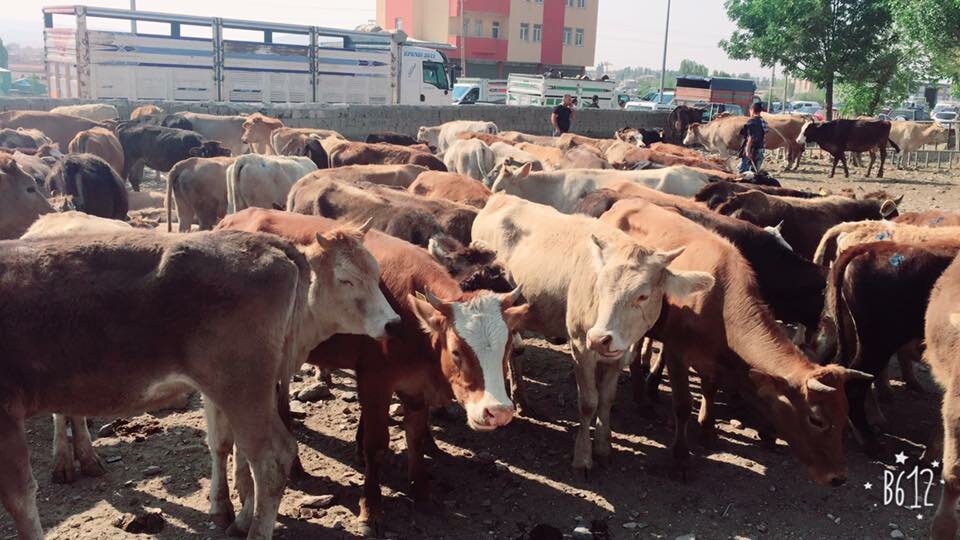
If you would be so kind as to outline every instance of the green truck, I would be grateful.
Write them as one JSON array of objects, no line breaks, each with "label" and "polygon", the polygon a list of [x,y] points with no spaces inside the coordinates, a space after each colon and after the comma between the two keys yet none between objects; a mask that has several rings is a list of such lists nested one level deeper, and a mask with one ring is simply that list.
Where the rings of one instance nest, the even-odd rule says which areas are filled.
[{"label": "green truck", "polygon": [[507,85],[507,105],[528,106],[555,106],[560,104],[564,95],[569,94],[578,100],[578,108],[586,108],[592,103],[593,97],[597,96],[600,109],[619,109],[618,99],[615,92],[616,82],[612,80],[595,80],[571,78],[552,78],[541,75],[509,74]]}]

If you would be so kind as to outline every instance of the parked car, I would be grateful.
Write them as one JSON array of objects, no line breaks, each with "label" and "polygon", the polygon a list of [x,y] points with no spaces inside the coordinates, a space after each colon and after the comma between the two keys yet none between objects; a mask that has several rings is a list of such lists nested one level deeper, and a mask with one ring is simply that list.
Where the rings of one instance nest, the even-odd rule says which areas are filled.
[{"label": "parked car", "polygon": [[698,102],[693,104],[693,107],[703,109],[702,121],[705,123],[711,121],[713,118],[722,113],[727,113],[734,116],[741,116],[745,114],[743,109],[739,105],[728,103]]},{"label": "parked car", "polygon": [[823,106],[816,102],[810,101],[797,101],[792,103],[792,109],[791,114],[795,114],[814,115],[819,111],[823,110]]},{"label": "parked car", "polygon": [[653,90],[642,96],[639,100],[627,102],[624,108],[626,110],[671,110],[675,108],[674,99],[675,92],[672,90],[664,90],[662,104],[659,99],[659,90]]},{"label": "parked car", "polygon": [[955,108],[943,108],[938,111],[935,109],[931,116],[933,121],[944,127],[951,127],[957,123],[958,119],[958,110]]}]

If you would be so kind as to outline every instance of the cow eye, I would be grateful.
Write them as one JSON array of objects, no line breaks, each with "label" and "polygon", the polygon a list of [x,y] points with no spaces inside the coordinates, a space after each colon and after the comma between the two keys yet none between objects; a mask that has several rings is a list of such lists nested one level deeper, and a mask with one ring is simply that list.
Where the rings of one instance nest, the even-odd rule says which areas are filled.
[{"label": "cow eye", "polygon": [[809,421],[815,428],[820,429],[826,429],[826,423],[817,417],[813,415],[809,415]]},{"label": "cow eye", "polygon": [[642,303],[646,302],[649,298],[649,296],[645,294],[640,294],[642,295],[637,296],[633,303],[634,307],[639,307]]},{"label": "cow eye", "polygon": [[354,285],[352,281],[345,279],[340,279],[339,282],[342,285],[351,287]]}]

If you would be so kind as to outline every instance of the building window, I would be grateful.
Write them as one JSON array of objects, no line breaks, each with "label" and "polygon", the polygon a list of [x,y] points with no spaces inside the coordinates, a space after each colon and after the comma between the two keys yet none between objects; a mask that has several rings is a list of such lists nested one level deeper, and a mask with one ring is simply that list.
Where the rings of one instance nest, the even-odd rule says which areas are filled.
[{"label": "building window", "polygon": [[543,0],[536,0],[537,5],[538,4],[542,4],[544,3]]},{"label": "building window", "polygon": [[575,42],[576,46],[580,47],[584,46],[584,40],[585,34],[584,29],[576,28]]},{"label": "building window", "polygon": [[470,20],[468,19],[463,19],[463,25],[461,31],[461,36],[466,37],[468,33],[469,29]]},{"label": "building window", "polygon": [[566,45],[571,45],[572,39],[572,29],[566,26],[563,30],[563,44]]},{"label": "building window", "polygon": [[398,30],[402,30],[403,28],[403,18],[398,16],[395,20],[394,28]]},{"label": "building window", "polygon": [[483,37],[483,21],[478,19],[475,23],[475,35],[478,37]]},{"label": "building window", "polygon": [[542,38],[542,24],[534,24],[533,29],[533,42],[540,42]]},{"label": "building window", "polygon": [[574,0],[566,0],[566,3],[567,7],[573,7],[574,5]]},{"label": "building window", "polygon": [[500,23],[496,21],[492,22],[492,38],[495,39],[499,39],[500,37]]},{"label": "building window", "polygon": [[527,23],[521,23],[520,28],[520,39],[524,41],[528,41],[529,39],[530,25]]},{"label": "building window", "polygon": [[578,7],[582,9],[585,9],[586,7],[586,0],[577,0]]}]

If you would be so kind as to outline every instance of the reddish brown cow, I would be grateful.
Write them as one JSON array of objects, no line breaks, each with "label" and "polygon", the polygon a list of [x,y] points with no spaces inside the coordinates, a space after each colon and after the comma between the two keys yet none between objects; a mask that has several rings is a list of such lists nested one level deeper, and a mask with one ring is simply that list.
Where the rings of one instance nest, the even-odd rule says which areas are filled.
[{"label": "reddish brown cow", "polygon": [[77,133],[102,125],[97,122],[76,116],[40,111],[7,111],[0,113],[0,128],[17,129],[15,128],[36,129],[42,132],[62,149],[68,148],[70,142]]},{"label": "reddish brown cow", "polygon": [[[311,351],[308,362],[322,367],[355,370],[362,412],[358,436],[366,466],[359,518],[365,534],[381,532],[382,509],[380,472],[389,444],[388,428],[390,399],[395,392],[403,402],[408,454],[408,469],[414,499],[420,504],[429,502],[429,479],[424,463],[424,444],[428,435],[428,408],[455,400],[466,408],[469,428],[486,432],[511,422],[514,407],[507,395],[504,380],[510,354],[510,335],[517,330],[528,312],[528,305],[516,305],[520,293],[495,294],[485,291],[466,293],[426,251],[387,235],[367,234],[364,243],[381,265],[381,288],[393,308],[401,315],[402,328],[396,337],[383,344],[360,336],[336,336]],[[269,232],[299,243],[310,242],[318,233],[338,227],[337,221],[253,208],[228,216],[217,228]]]},{"label": "reddish brown cow", "polygon": [[723,166],[712,161],[705,159],[702,155],[694,157],[669,153],[647,148],[632,147],[628,149],[623,146],[623,151],[613,155],[607,154],[612,163],[623,165],[647,161],[663,166],[684,165],[720,172],[725,170]]},{"label": "reddish brown cow", "polygon": [[70,153],[92,153],[105,161],[118,173],[122,173],[124,169],[124,152],[119,140],[113,132],[105,128],[95,127],[78,133],[70,142],[68,148]]},{"label": "reddish brown cow", "polygon": [[817,193],[787,188],[768,186],[760,186],[746,183],[726,182],[714,182],[703,187],[694,197],[695,201],[703,203],[711,209],[715,209],[732,198],[735,193],[745,193],[753,190],[760,191],[772,195],[802,198],[816,198],[822,196]]},{"label": "reddish brown cow", "polygon": [[429,171],[418,176],[407,190],[411,193],[430,199],[440,199],[476,207],[482,208],[491,194],[490,190],[480,182],[469,177],[455,173],[435,171]]},{"label": "reddish brown cow", "polygon": [[488,145],[491,145],[497,142],[501,142],[513,146],[517,144],[517,141],[504,138],[500,136],[487,133],[478,132],[474,132],[462,132],[457,134],[457,139],[467,140],[475,138],[479,139]]},{"label": "reddish brown cow", "polygon": [[385,164],[407,164],[420,165],[432,170],[447,171],[446,167],[440,159],[429,153],[403,146],[384,143],[371,144],[354,142],[350,142],[339,145],[329,153],[330,167],[340,167],[350,165]]}]

